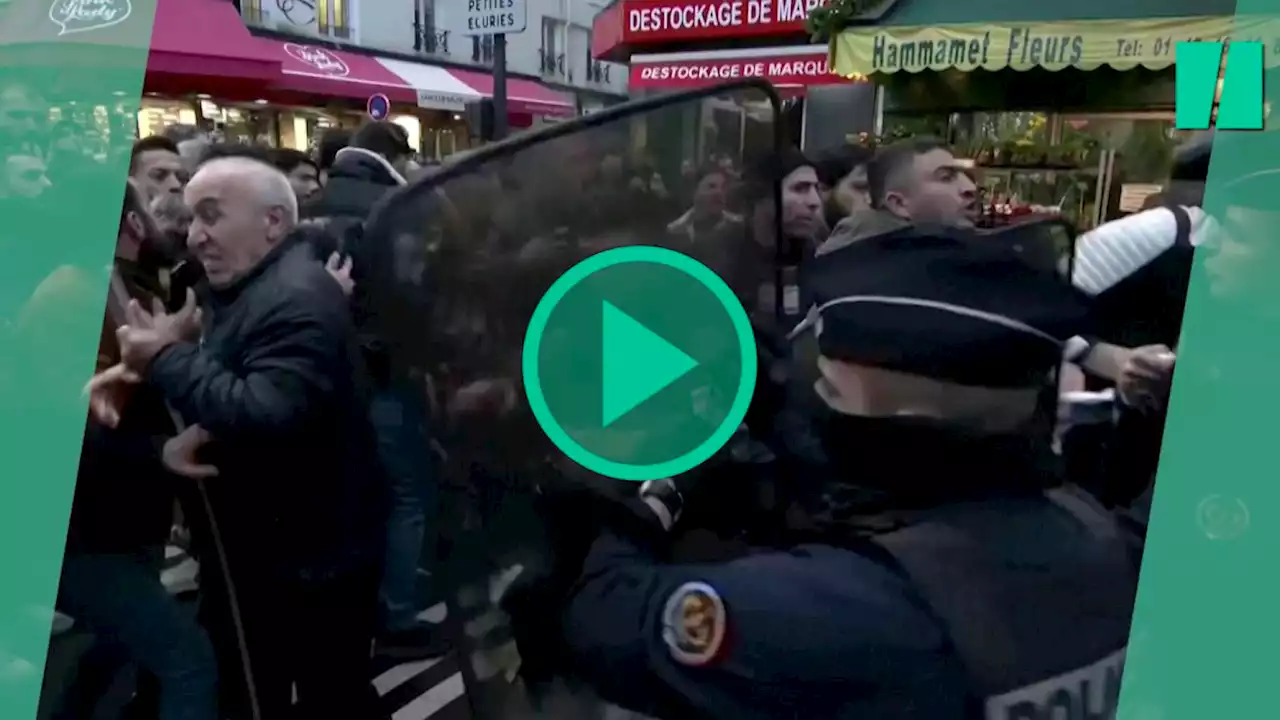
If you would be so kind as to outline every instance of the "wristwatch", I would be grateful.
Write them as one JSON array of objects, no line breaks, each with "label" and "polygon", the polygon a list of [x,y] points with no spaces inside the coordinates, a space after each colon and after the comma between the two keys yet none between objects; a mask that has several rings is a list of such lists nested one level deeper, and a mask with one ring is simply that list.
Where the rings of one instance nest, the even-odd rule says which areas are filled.
[{"label": "wristwatch", "polygon": [[683,510],[684,502],[683,496],[671,478],[663,478],[642,483],[639,490],[639,497],[646,501],[655,501],[663,507],[670,518],[662,518],[667,529],[673,526],[678,521]]}]

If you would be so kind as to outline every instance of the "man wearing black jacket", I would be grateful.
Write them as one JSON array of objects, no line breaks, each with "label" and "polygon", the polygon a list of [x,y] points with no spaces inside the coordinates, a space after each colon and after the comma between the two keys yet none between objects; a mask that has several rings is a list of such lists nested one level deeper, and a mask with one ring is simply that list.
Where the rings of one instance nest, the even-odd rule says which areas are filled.
[{"label": "man wearing black jacket", "polygon": [[[135,305],[120,338],[122,362],[99,385],[137,377],[160,391],[189,426],[164,446],[164,464],[176,473],[193,477],[219,476],[206,483],[231,576],[208,572],[204,585],[207,606],[218,612],[207,618],[224,674],[224,714],[241,717],[253,694],[234,692],[246,660],[263,720],[290,716],[291,690],[295,685],[302,717],[376,718],[368,664],[381,546],[384,481],[380,478],[357,344],[346,297],[295,230],[298,219],[296,197],[280,171],[252,158],[227,157],[205,163],[186,188],[186,200],[195,213],[187,245],[205,270],[209,288],[207,322],[201,331],[193,309],[151,316]],[[237,623],[244,634],[243,647],[237,647]],[[234,603],[240,618],[225,611]]]},{"label": "man wearing black jacket", "polygon": [[[66,718],[88,717],[124,661],[132,660],[144,671],[142,678],[158,680],[159,697],[152,696],[148,682],[139,692],[139,718],[149,713],[162,719],[213,720],[216,716],[216,666],[208,637],[160,583],[160,561],[173,516],[176,480],[166,474],[160,459],[162,442],[175,432],[160,395],[152,387],[130,387],[104,423],[91,416],[87,424],[72,509],[60,588],[60,607],[95,632],[97,643],[81,663],[81,670],[62,710]],[[127,187],[121,215],[115,262],[116,288],[147,304],[166,299],[161,242],[142,202],[141,193],[130,183]],[[120,360],[114,331],[120,319],[107,312],[98,366],[104,367]],[[145,710],[141,706],[158,700],[158,707]]]},{"label": "man wearing black jacket", "polygon": [[350,145],[337,151],[323,187],[316,198],[302,208],[302,216],[309,220],[322,222],[330,228],[334,246],[318,249],[318,257],[326,258],[334,251],[355,255],[359,264],[357,248],[344,246],[354,227],[360,226],[367,220],[374,205],[391,190],[406,184],[405,174],[412,151],[404,129],[392,122],[380,121],[365,124],[352,137]]},{"label": "man wearing black jacket", "polygon": [[[383,578],[380,593],[381,619],[377,646],[379,654],[401,658],[431,657],[441,654],[445,649],[433,626],[418,620],[424,604],[419,588],[422,566],[432,564],[431,542],[436,498],[435,458],[425,449],[432,429],[423,393],[402,379],[377,370],[388,366],[384,344],[378,341],[367,326],[367,292],[356,296],[356,317],[375,384],[371,413],[378,440],[379,456],[388,476],[391,503],[387,531]],[[303,214],[325,226],[329,247],[313,241],[320,259],[336,251],[349,257],[357,289],[380,263],[376,249],[364,242],[363,225],[376,203],[394,189],[405,184],[405,173],[412,150],[402,127],[390,122],[369,122],[353,135],[351,145],[338,151],[320,195]],[[394,263],[402,275],[396,281],[407,286],[422,282],[411,269],[421,265],[426,248],[414,235],[397,239]],[[420,288],[411,295],[421,298],[429,292]],[[331,264],[332,272],[342,271]]]}]

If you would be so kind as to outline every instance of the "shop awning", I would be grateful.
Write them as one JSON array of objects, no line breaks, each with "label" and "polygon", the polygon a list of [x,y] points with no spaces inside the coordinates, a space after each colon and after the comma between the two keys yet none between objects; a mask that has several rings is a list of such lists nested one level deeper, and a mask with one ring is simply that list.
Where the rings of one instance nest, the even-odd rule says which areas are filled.
[{"label": "shop awning", "polygon": [[[248,31],[232,3],[225,0],[114,0],[95,4],[89,13],[80,4],[67,2],[12,2],[3,8],[3,20],[0,24],[0,52],[4,52],[6,65],[44,65],[55,68],[93,64],[97,69],[114,71],[139,67],[142,53],[146,53],[148,75],[169,82],[180,76],[201,78],[199,90],[210,91],[204,84],[223,86],[245,80],[269,82],[279,74],[280,64]],[[188,79],[185,90],[194,89]]]},{"label": "shop awning", "polygon": [[399,77],[415,90],[418,106],[424,108],[460,112],[465,108],[466,103],[477,100],[484,96],[458,78],[449,70],[440,66],[409,62],[385,58],[378,58],[378,62],[385,68]]},{"label": "shop awning", "polygon": [[1280,36],[1280,21],[1259,17],[1212,16],[1122,20],[1087,20],[1023,23],[969,23],[952,25],[856,28],[844,31],[831,42],[831,63],[835,72],[846,77],[882,73],[958,70],[962,71],[1042,68],[1053,71],[1069,68],[1089,70],[1105,65],[1124,71],[1138,66],[1156,70],[1173,66],[1178,41],[1228,39],[1265,41],[1268,66],[1280,65],[1280,55],[1273,51]]},{"label": "shop awning", "polygon": [[279,90],[318,95],[366,100],[373,94],[385,94],[392,102],[416,104],[417,94],[411,85],[398,75],[385,67],[375,57],[300,43],[259,37],[256,41],[281,62],[281,70],[274,86]]},{"label": "shop awning", "polygon": [[151,35],[151,44],[147,67],[148,73],[164,73],[173,75],[251,78],[267,81],[276,79],[281,70],[281,61],[264,49],[258,40],[251,35],[238,14],[234,5],[226,0],[158,0]]},{"label": "shop awning", "polygon": [[[572,98],[565,94],[551,89],[535,81],[508,77],[507,82],[508,110],[515,113],[522,113],[538,116],[554,116],[567,117],[576,115],[576,107]],[[449,68],[448,72],[484,97],[491,97],[493,93],[493,78],[489,73]]]},{"label": "shop awning", "polygon": [[754,48],[633,55],[631,59],[629,85],[630,89],[679,89],[701,87],[743,78],[762,77],[781,89],[848,83],[845,77],[832,73],[828,65],[828,51],[825,45],[800,45],[787,47]]}]

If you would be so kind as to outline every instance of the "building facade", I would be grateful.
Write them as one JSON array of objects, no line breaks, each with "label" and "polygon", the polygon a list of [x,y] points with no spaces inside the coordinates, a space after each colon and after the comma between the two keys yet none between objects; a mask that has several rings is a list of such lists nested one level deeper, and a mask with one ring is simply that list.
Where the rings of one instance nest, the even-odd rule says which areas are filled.
[{"label": "building facade", "polygon": [[[805,26],[809,11],[821,5],[821,0],[613,0],[596,14],[592,34],[594,58],[629,63],[629,89],[636,94],[674,92],[752,78],[767,80],[783,100],[784,128],[789,141],[812,150],[845,143],[847,137],[874,131],[878,115],[874,86],[833,73],[829,65],[827,45],[811,41]],[[733,153],[733,143],[719,140],[719,151]]]},{"label": "building facade", "polygon": [[[247,24],[270,32],[334,42],[417,62],[439,63],[490,72],[494,61],[492,36],[468,36],[459,31],[464,0],[241,0],[241,10]],[[507,37],[507,67],[510,74],[536,80],[575,96],[581,111],[588,112],[628,96],[627,66],[591,58],[592,22],[606,4],[600,0],[527,0],[527,24],[525,32]]]}]

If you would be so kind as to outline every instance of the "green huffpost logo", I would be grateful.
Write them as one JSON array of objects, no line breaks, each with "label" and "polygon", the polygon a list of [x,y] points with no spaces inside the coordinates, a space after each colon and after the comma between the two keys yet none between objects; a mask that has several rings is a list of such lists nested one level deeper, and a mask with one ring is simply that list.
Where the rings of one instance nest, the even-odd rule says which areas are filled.
[{"label": "green huffpost logo", "polygon": [[1264,43],[1255,41],[1243,42],[1183,42],[1177,44],[1175,71],[1176,102],[1175,127],[1181,130],[1206,130],[1212,126],[1222,130],[1263,130],[1266,113],[1263,88]]}]

